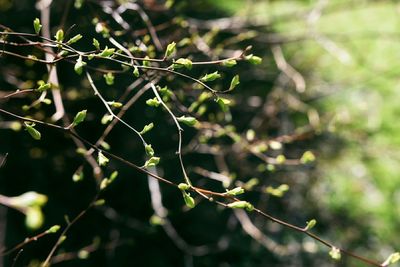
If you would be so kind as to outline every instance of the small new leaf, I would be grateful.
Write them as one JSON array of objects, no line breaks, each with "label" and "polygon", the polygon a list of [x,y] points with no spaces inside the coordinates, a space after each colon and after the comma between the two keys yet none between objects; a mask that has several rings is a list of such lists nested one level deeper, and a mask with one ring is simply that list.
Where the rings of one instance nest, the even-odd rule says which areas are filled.
[{"label": "small new leaf", "polygon": [[61,227],[59,226],[61,225],[53,225],[53,226],[49,228],[46,232],[46,233],[51,234],[49,233],[54,233],[58,232]]},{"label": "small new leaf", "polygon": [[102,117],[101,122],[103,125],[104,125],[110,122],[111,120],[112,122],[113,116],[109,114],[106,114]]},{"label": "small new leaf", "polygon": [[109,160],[100,150],[98,153],[98,162],[100,166],[106,166],[108,164]]},{"label": "small new leaf", "polygon": [[30,124],[26,122],[24,122],[24,125],[26,129],[33,139],[38,140],[42,139],[41,138],[41,133],[37,130],[34,128],[35,124]]},{"label": "small new leaf", "polygon": [[180,183],[178,186],[178,188],[182,191],[188,190],[190,187],[188,184],[184,183]]},{"label": "small new leaf", "polygon": [[147,105],[150,106],[154,107],[158,107],[160,103],[159,102],[157,99],[158,98],[154,98],[152,99],[148,99],[146,102]]},{"label": "small new leaf", "polygon": [[193,198],[189,195],[191,194],[184,191],[182,191],[184,200],[187,207],[192,208],[196,207],[195,206],[195,202]]},{"label": "small new leaf", "polygon": [[39,34],[42,27],[41,22],[40,24],[40,20],[41,19],[37,18],[33,21],[34,30],[36,34]]},{"label": "small new leaf", "polygon": [[112,101],[108,101],[107,104],[113,107],[118,108],[120,108],[124,105],[120,102]]},{"label": "small new leaf", "polygon": [[133,75],[138,78],[140,76],[139,69],[135,66],[134,65]]},{"label": "small new leaf", "polygon": [[83,67],[88,64],[82,60],[82,56],[80,55],[74,66],[74,69],[77,74],[80,75],[82,74],[83,68]]},{"label": "small new leaf", "polygon": [[234,201],[236,202],[229,203],[227,206],[230,208],[234,208],[247,209],[245,210],[250,211],[254,210],[254,206],[253,205],[246,201]]},{"label": "small new leaf", "polygon": [[59,29],[56,33],[56,35],[54,36],[57,42],[62,42],[64,38],[64,33],[62,29]]},{"label": "small new leaf", "polygon": [[197,123],[197,119],[193,117],[190,117],[182,116],[176,119],[178,120],[178,121],[183,123],[187,125],[192,127],[193,126]]},{"label": "small new leaf", "polygon": [[146,154],[151,157],[155,156],[154,155],[154,151],[151,144],[147,144],[145,147]]},{"label": "small new leaf", "polygon": [[100,186],[100,190],[104,190],[106,188],[116,179],[118,175],[118,171],[114,171],[111,175],[110,178],[105,178],[101,181]]},{"label": "small new leaf", "polygon": [[186,58],[180,58],[174,62],[173,67],[177,69],[180,68],[184,67],[190,70],[192,69],[192,61]]},{"label": "small new leaf", "polygon": [[51,88],[51,84],[49,83],[40,83],[39,87],[35,90],[38,90],[36,91],[43,92]]},{"label": "small new leaf", "polygon": [[109,179],[109,183],[111,183],[116,179],[118,175],[118,171],[113,171],[115,172],[111,172],[113,173],[111,174]]},{"label": "small new leaf", "polygon": [[67,41],[68,46],[69,45],[74,43],[78,41],[82,38],[82,35],[80,34],[78,34],[76,35]]},{"label": "small new leaf", "polygon": [[160,159],[159,157],[151,157],[150,159],[146,161],[144,166],[147,167],[153,167],[155,166],[159,163]]},{"label": "small new leaf", "polygon": [[314,219],[313,219],[309,221],[307,221],[307,224],[304,230],[307,231],[311,230],[316,224],[318,222]]},{"label": "small new leaf", "polygon": [[200,79],[201,81],[206,82],[213,81],[221,77],[221,75],[217,72],[219,71],[215,71],[215,72],[208,74],[205,75],[201,78]]},{"label": "small new leaf", "polygon": [[96,55],[92,53],[88,55],[87,56],[88,60],[92,60],[95,56]]},{"label": "small new leaf", "polygon": [[236,187],[236,188],[230,190],[226,190],[228,191],[224,194],[231,196],[234,196],[239,195],[244,193],[246,191],[241,187]]},{"label": "small new leaf", "polygon": [[329,254],[330,255],[332,259],[336,260],[340,260],[341,258],[341,254],[340,249],[337,248],[333,246],[330,251]]},{"label": "small new leaf", "polygon": [[105,178],[101,181],[100,186],[100,190],[104,190],[109,184],[109,182],[108,178]]},{"label": "small new leaf", "polygon": [[253,56],[255,55],[251,54],[245,57],[247,61],[254,65],[258,65],[261,64],[262,60],[263,59],[257,56]]},{"label": "small new leaf", "polygon": [[222,111],[226,112],[227,111],[229,110],[229,105],[231,102],[231,101],[225,98],[220,98],[220,96],[217,100],[218,105],[221,107]]},{"label": "small new leaf", "polygon": [[104,57],[110,57],[108,56],[114,55],[112,54],[116,51],[115,50],[114,48],[109,48],[106,46],[104,50],[99,54],[99,56]]},{"label": "small new leaf", "polygon": [[75,115],[73,122],[73,126],[76,126],[85,120],[87,114],[87,110],[83,110],[79,112]]},{"label": "small new leaf", "polygon": [[139,133],[143,135],[144,134],[151,130],[154,126],[154,124],[152,123],[145,125],[143,129],[143,130]]},{"label": "small new leaf", "polygon": [[236,65],[237,64],[236,60],[232,60],[233,59],[229,60],[226,60],[222,62],[222,65],[228,67],[232,67]]},{"label": "small new leaf", "polygon": [[100,50],[100,44],[98,40],[94,38],[93,39],[93,46],[98,50]]},{"label": "small new leaf", "polygon": [[165,58],[167,58],[173,54],[176,49],[176,44],[175,42],[171,42],[173,43],[168,44],[165,54]]},{"label": "small new leaf", "polygon": [[107,85],[113,85],[114,83],[115,75],[114,77],[113,73],[109,72],[108,73],[103,75],[104,78]]},{"label": "small new leaf", "polygon": [[106,150],[109,150],[111,148],[109,144],[107,142],[103,141],[104,142],[101,142],[100,146]]},{"label": "small new leaf", "polygon": [[228,90],[230,91],[234,89],[240,82],[239,79],[239,75],[235,75],[231,81],[231,82],[230,86]]}]

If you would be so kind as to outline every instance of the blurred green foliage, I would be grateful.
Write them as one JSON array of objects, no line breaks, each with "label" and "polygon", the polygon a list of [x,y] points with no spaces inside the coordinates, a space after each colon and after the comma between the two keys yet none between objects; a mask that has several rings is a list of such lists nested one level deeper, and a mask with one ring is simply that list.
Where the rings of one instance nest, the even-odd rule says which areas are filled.
[{"label": "blurred green foliage", "polygon": [[[400,125],[398,121],[400,92],[399,83],[400,66],[399,61],[400,55],[399,6],[396,1],[252,1],[252,6],[242,1],[231,1],[218,4],[233,14],[250,18],[270,25],[284,39],[292,40],[281,44],[286,58],[305,77],[307,85],[306,93],[311,98],[309,103],[318,109],[322,117],[326,118],[322,126],[328,133],[319,149],[318,166],[318,178],[311,191],[320,208],[338,215],[345,213],[355,225],[374,237],[370,240],[363,239],[365,232],[355,234],[360,241],[377,252],[384,253],[399,246],[397,235],[400,223],[400,146]],[[346,240],[347,232],[336,229],[331,236]],[[232,6],[235,2],[236,10]]]}]

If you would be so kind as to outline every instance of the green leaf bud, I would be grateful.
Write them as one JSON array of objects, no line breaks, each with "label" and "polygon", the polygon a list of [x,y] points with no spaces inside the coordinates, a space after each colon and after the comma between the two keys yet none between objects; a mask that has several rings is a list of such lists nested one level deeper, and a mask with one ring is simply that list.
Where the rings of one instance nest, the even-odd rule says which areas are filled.
[{"label": "green leaf bud", "polygon": [[191,117],[182,116],[177,118],[178,121],[183,123],[187,125],[192,127],[193,126],[198,122],[196,118],[192,117]]},{"label": "green leaf bud", "polygon": [[158,98],[151,98],[153,99],[148,99],[146,102],[147,105],[150,106],[154,107],[158,107],[160,103],[159,102],[157,99]]},{"label": "green leaf bud", "polygon": [[114,83],[114,81],[115,77],[113,73],[109,72],[108,73],[103,75],[104,78],[107,85],[113,85]]},{"label": "green leaf bud", "polygon": [[174,62],[173,67],[173,68],[178,69],[184,67],[190,70],[192,69],[192,61],[186,58],[180,58]]},{"label": "green leaf bud", "polygon": [[55,233],[59,231],[61,227],[59,226],[61,225],[53,225],[53,226],[49,228],[46,232],[47,233]]},{"label": "green leaf bud", "polygon": [[218,105],[221,107],[222,111],[227,112],[229,109],[229,105],[231,102],[231,101],[225,98],[223,98],[219,97],[217,100]]},{"label": "green leaf bud", "polygon": [[150,159],[146,161],[144,167],[153,167],[157,165],[159,163],[160,159],[159,157],[151,157]]},{"label": "green leaf bud", "polygon": [[182,191],[184,200],[187,207],[192,208],[196,207],[195,206],[195,200],[189,195],[191,194],[184,191]]},{"label": "green leaf bud", "polygon": [[98,162],[100,166],[106,166],[108,164],[109,160],[102,152],[103,151],[99,151],[98,154]]},{"label": "green leaf bud", "polygon": [[39,18],[35,18],[35,20],[33,22],[34,30],[36,34],[39,34],[42,27],[41,22],[40,24],[40,20]]},{"label": "green leaf bud", "polygon": [[59,29],[56,33],[56,35],[54,36],[57,42],[62,42],[64,38],[64,33],[62,29]]},{"label": "green leaf bud", "polygon": [[74,69],[77,74],[80,75],[82,74],[83,68],[83,67],[88,64],[82,60],[82,56],[80,55],[74,66]]},{"label": "green leaf bud", "polygon": [[81,110],[83,111],[79,111],[75,116],[73,122],[73,126],[76,126],[85,120],[87,114],[87,110]]},{"label": "green leaf bud", "polygon": [[289,186],[287,184],[283,184],[276,188],[272,188],[274,187],[268,186],[265,190],[265,192],[272,195],[276,197],[282,197],[286,191],[287,192],[289,190]]},{"label": "green leaf bud", "polygon": [[232,59],[228,60],[224,60],[221,64],[224,66],[228,67],[232,67],[236,65],[237,63],[237,61]]},{"label": "green leaf bud", "polygon": [[145,147],[146,154],[151,157],[155,156],[154,155],[154,151],[151,144],[147,144]]},{"label": "green leaf bud", "polygon": [[236,188],[230,190],[226,190],[228,191],[224,194],[231,196],[234,196],[239,195],[244,193],[246,191],[241,187],[236,187]]},{"label": "green leaf bud", "polygon": [[230,86],[228,90],[230,91],[234,89],[240,82],[239,79],[239,75],[235,75],[231,81],[231,82]]},{"label": "green leaf bud", "polygon": [[313,219],[309,221],[308,220],[305,228],[305,231],[309,231],[310,230],[316,225],[317,221],[314,219]]},{"label": "green leaf bud", "polygon": [[140,131],[141,136],[142,135],[146,133],[151,130],[154,126],[154,124],[152,123],[145,125],[142,131]]},{"label": "green leaf bud", "polygon": [[249,62],[254,65],[258,65],[261,64],[262,60],[263,59],[257,56],[255,56],[252,54],[249,55],[244,58]]},{"label": "green leaf bud", "polygon": [[221,75],[217,72],[219,71],[215,71],[215,72],[208,74],[207,74],[200,78],[201,81],[206,82],[213,81],[221,77]]},{"label": "green leaf bud", "polygon": [[42,80],[40,83],[39,81],[39,86],[36,90],[40,92],[43,92],[50,89],[51,87],[51,83],[44,83]]},{"label": "green leaf bud", "polygon": [[99,41],[95,38],[93,38],[93,43],[92,43],[94,47],[98,50],[100,50],[100,45]]},{"label": "green leaf bud", "polygon": [[330,255],[332,259],[336,260],[340,260],[341,258],[341,254],[340,249],[337,248],[333,246],[330,251],[329,254]]},{"label": "green leaf bud", "polygon": [[45,99],[41,100],[41,102],[47,105],[50,105],[52,102],[52,100],[47,98],[43,98]]},{"label": "green leaf bud", "polygon": [[113,117],[114,116],[110,114],[106,114],[102,117],[101,122],[103,125],[104,125],[112,121]]},{"label": "green leaf bud", "polygon": [[109,150],[111,148],[109,144],[107,142],[103,141],[104,142],[101,142],[100,146],[106,150]]},{"label": "green leaf bud", "polygon": [[30,134],[32,138],[36,140],[40,140],[41,138],[41,133],[37,130],[34,128],[35,123],[34,125],[34,123],[30,124],[28,122],[24,122],[24,126],[28,133]]},{"label": "green leaf bud", "polygon": [[68,46],[69,45],[74,43],[78,41],[82,38],[82,35],[80,34],[78,34],[74,36],[67,41]]},{"label": "green leaf bud", "polygon": [[245,210],[250,211],[254,210],[254,206],[253,205],[246,201],[234,201],[236,202],[229,203],[227,206],[230,208],[234,208],[247,209]]},{"label": "green leaf bud", "polygon": [[108,57],[114,54],[115,50],[114,48],[109,48],[106,46],[104,50],[99,54],[99,56],[104,57]]},{"label": "green leaf bud", "polygon": [[123,105],[122,103],[114,101],[108,101],[107,104],[113,107],[117,108],[121,108]]},{"label": "green leaf bud", "polygon": [[100,190],[104,190],[109,184],[109,182],[108,178],[105,178],[101,181],[100,186]]},{"label": "green leaf bud", "polygon": [[111,175],[110,174],[109,183],[110,183],[114,181],[118,176],[118,171],[113,171]]},{"label": "green leaf bud", "polygon": [[136,65],[135,67],[134,65],[133,75],[138,78],[140,75],[139,70]]},{"label": "green leaf bud", "polygon": [[184,191],[190,189],[190,185],[189,185],[185,183],[180,183],[178,186],[178,188],[182,191]]},{"label": "green leaf bud", "polygon": [[177,43],[173,42],[169,44],[168,44],[165,54],[165,58],[167,58],[173,54],[175,52],[176,48],[176,44]]}]

